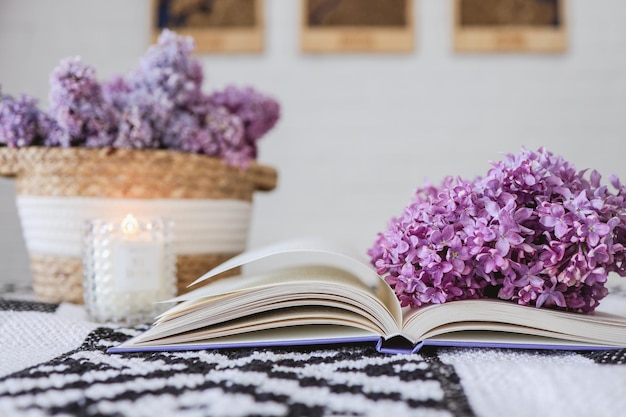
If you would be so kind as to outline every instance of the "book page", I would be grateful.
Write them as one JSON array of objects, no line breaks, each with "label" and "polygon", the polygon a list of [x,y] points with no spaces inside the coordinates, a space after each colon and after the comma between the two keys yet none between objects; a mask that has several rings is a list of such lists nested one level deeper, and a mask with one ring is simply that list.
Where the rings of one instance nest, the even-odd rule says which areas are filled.
[{"label": "book page", "polygon": [[[154,326],[142,336],[140,340],[151,340],[168,338],[170,342],[176,338],[188,341],[194,338],[220,337],[240,332],[247,332],[276,327],[292,326],[296,324],[341,324],[368,330],[379,335],[397,334],[400,330],[400,315],[391,311],[380,298],[394,297],[388,286],[382,285],[375,291],[350,272],[334,267],[314,265],[286,268],[249,276],[243,275],[228,277],[206,283],[203,287],[174,299],[182,303],[160,315]],[[391,301],[391,308],[398,307]]]},{"label": "book page", "polygon": [[264,269],[275,269],[279,266],[284,267],[311,264],[318,264],[338,267],[354,274],[367,285],[375,288],[384,282],[376,273],[359,252],[350,247],[319,238],[300,238],[281,242],[253,250],[247,251],[228,260],[200,277],[188,286],[192,287],[201,282],[212,278],[219,274],[244,265],[262,261],[267,265]]},{"label": "book page", "polygon": [[415,342],[437,336],[444,338],[449,334],[461,331],[486,330],[543,336],[608,346],[622,346],[626,341],[626,318],[601,312],[590,314],[571,313],[549,309],[543,309],[527,306],[521,306],[508,301],[482,299],[474,300],[455,301],[443,304],[430,306],[417,310],[405,312],[404,331],[408,338]]},{"label": "book page", "polygon": [[337,344],[365,342],[372,343],[376,342],[381,338],[378,334],[354,327],[331,325],[297,325],[299,326],[282,327],[244,333],[228,336],[204,339],[195,339],[189,342],[182,342],[178,340],[172,343],[162,341],[154,342],[149,341],[141,342],[136,339],[131,339],[118,346],[109,349],[110,352],[126,352],[150,350],[151,346],[158,350],[216,349],[238,347],[238,348],[251,347],[277,346]]},{"label": "book page", "polygon": [[320,306],[325,301],[334,302],[340,307],[353,310],[386,328],[398,328],[397,320],[377,296],[374,291],[353,275],[338,268],[322,266],[301,266],[272,271],[261,275],[228,277],[208,284],[204,287],[194,291],[191,296],[186,295],[176,298],[187,300],[159,316],[157,323],[169,321],[179,317],[186,316],[188,320],[193,320],[195,315],[206,326],[213,325],[215,320],[224,321],[235,319],[271,309],[275,310],[281,308],[280,303],[297,301],[296,305],[307,306]]},{"label": "book page", "polygon": [[339,327],[357,329],[370,335],[376,335],[380,338],[380,331],[370,321],[366,320],[360,315],[340,308],[326,307],[297,307],[260,313],[252,320],[234,320],[207,327],[203,327],[181,333],[175,332],[171,334],[161,329],[162,325],[155,326],[153,331],[146,332],[136,338],[133,343],[137,345],[144,344],[154,344],[189,343],[202,340],[208,340],[251,333],[260,334],[265,331],[270,331],[283,328],[295,329],[301,326],[318,326],[320,330],[329,326],[335,328]]},{"label": "book page", "polygon": [[191,284],[190,287],[206,281],[211,281],[215,276],[234,268],[255,263],[261,263],[262,267],[257,274],[245,277],[246,281],[231,280],[226,282],[224,278],[217,280],[204,290],[197,290],[168,301],[183,301],[211,294],[216,294],[259,285],[270,284],[273,278],[262,273],[274,271],[279,267],[284,268],[308,265],[319,265],[336,267],[353,275],[373,290],[376,296],[387,308],[396,321],[400,323],[402,315],[401,307],[393,291],[366,261],[360,253],[350,246],[343,245],[319,238],[302,238],[277,243],[269,246],[245,252],[234,257],[203,275]]}]

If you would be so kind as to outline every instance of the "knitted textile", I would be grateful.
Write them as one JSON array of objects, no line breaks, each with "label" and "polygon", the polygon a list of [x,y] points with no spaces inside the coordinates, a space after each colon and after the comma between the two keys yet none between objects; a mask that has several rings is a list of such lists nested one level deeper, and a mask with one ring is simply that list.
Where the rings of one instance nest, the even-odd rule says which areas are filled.
[{"label": "knitted textile", "polygon": [[484,349],[449,349],[427,350],[411,355],[384,355],[365,345],[278,349],[243,349],[214,351],[108,354],[106,349],[146,329],[145,324],[131,328],[95,324],[87,320],[81,307],[68,304],[55,304],[0,298],[0,416],[41,416],[64,415],[97,416],[395,416],[516,416],[539,415],[562,416],[617,416],[626,414],[626,350],[588,353]]}]

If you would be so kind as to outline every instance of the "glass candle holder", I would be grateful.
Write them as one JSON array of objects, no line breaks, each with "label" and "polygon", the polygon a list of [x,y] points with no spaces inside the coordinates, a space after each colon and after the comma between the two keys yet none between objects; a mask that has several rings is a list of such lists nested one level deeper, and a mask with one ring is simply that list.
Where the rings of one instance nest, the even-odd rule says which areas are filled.
[{"label": "glass candle holder", "polygon": [[83,235],[84,302],[87,312],[92,320],[99,322],[111,322],[129,325],[152,321],[154,317],[170,307],[169,303],[161,302],[176,296],[176,257],[173,250],[172,222],[158,218],[141,219],[129,215],[122,220],[93,219],[86,222]]}]

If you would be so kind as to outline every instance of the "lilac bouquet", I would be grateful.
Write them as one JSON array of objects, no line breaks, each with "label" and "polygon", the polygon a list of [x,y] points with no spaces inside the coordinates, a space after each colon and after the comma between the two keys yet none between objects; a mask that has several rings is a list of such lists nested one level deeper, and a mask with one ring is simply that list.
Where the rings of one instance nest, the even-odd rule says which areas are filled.
[{"label": "lilac bouquet", "polygon": [[578,171],[562,158],[540,148],[536,152],[525,150],[493,165],[486,177],[470,181],[449,177],[445,179],[440,187],[428,186],[417,190],[413,201],[406,207],[402,216],[392,219],[387,230],[379,234],[373,246],[368,252],[377,270],[394,290],[402,305],[412,308],[462,299],[497,298],[527,305],[587,313],[593,312],[608,291],[605,287],[608,273],[613,272],[626,277],[626,189],[614,175],[610,180],[615,192],[600,184],[601,176],[597,171]]},{"label": "lilac bouquet", "polygon": [[3,96],[0,90],[0,144],[12,147],[20,147],[29,146],[44,141],[50,128],[52,121],[45,113],[39,110],[36,99],[23,95],[16,99],[9,96]]},{"label": "lilac bouquet", "polygon": [[191,57],[194,47],[193,40],[165,29],[155,44],[148,49],[137,67],[124,77],[117,76],[101,84],[97,79],[95,69],[76,57],[62,60],[50,77],[49,112],[38,110],[36,101],[26,96],[17,99],[0,93],[0,146],[18,147],[29,146],[60,146],[109,147],[147,149],[168,149],[222,158],[231,164],[244,167],[258,156],[258,140],[274,127],[280,116],[280,106],[274,99],[248,87],[227,86],[224,90],[207,94],[202,91],[203,73],[199,61]]}]

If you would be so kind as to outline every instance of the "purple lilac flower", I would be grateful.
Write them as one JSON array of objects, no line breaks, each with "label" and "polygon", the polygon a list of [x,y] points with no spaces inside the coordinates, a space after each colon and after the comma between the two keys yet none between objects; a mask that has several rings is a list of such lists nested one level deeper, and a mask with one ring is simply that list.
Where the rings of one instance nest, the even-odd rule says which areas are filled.
[{"label": "purple lilac flower", "polygon": [[118,132],[112,145],[118,148],[146,149],[159,147],[159,142],[155,139],[155,135],[152,126],[147,120],[145,110],[138,105],[129,105],[123,109],[119,117]]},{"label": "purple lilac flower", "polygon": [[46,134],[48,128],[52,121],[47,115],[38,109],[36,99],[25,95],[23,95],[16,99],[9,95],[3,96],[0,92],[0,145],[5,145],[9,147],[22,147],[40,144]]},{"label": "purple lilac flower", "polygon": [[216,151],[229,163],[233,165],[245,167],[254,157],[251,149],[247,144],[245,140],[243,123],[240,118],[233,114],[223,107],[219,107],[212,110],[207,117],[207,124],[215,143],[215,149],[206,149],[205,153]]},{"label": "purple lilac flower", "polygon": [[41,145],[66,147],[70,146],[136,148],[162,148],[202,154],[221,158],[231,165],[246,167],[258,154],[257,141],[276,124],[280,112],[279,105],[275,100],[252,89],[230,87],[211,96],[202,92],[203,73],[200,61],[191,57],[195,44],[191,37],[180,36],[166,28],[160,35],[157,43],[148,49],[137,67],[126,76],[116,76],[101,84],[96,79],[94,69],[77,58],[64,59],[50,76],[50,114],[39,111],[34,100],[24,97],[18,100],[0,94],[0,145],[13,146]]},{"label": "purple lilac flower", "polygon": [[[257,141],[273,128],[280,116],[280,107],[277,101],[249,87],[240,88],[235,86],[228,86],[224,89],[216,92],[209,97],[209,101],[213,108],[224,109],[236,116],[241,120],[243,128],[243,136],[236,145],[234,154],[229,150],[230,156],[226,158],[237,165],[244,165],[258,156],[258,148]],[[232,149],[231,146],[225,149]]]},{"label": "purple lilac flower", "polygon": [[106,81],[102,84],[102,91],[105,99],[113,105],[120,112],[124,110],[124,108],[132,104],[138,104],[133,102],[130,98],[131,88],[127,81],[123,76],[115,75],[110,80]]},{"label": "purple lilac flower", "polygon": [[105,100],[101,86],[96,79],[95,70],[90,66],[82,62],[79,57],[63,59],[58,67],[52,72],[50,79],[50,113],[63,133],[58,137],[59,145],[65,147],[79,145],[90,147],[101,147],[111,145],[114,139],[118,116],[113,106]]},{"label": "purple lilac flower", "polygon": [[167,148],[192,153],[201,153],[212,156],[219,156],[221,149],[214,136],[211,131],[209,126],[205,125],[194,115],[184,112],[173,118],[172,123],[165,131],[163,137],[163,142]]},{"label": "purple lilac flower", "polygon": [[276,100],[255,90],[251,87],[244,87],[242,88],[230,85],[220,91],[214,92],[209,98],[214,105],[226,107],[231,112],[240,117],[244,125],[245,129],[246,140],[252,143],[256,141],[263,136],[274,127],[280,116],[280,106]]},{"label": "purple lilac flower", "polygon": [[[201,64],[190,56],[195,46],[192,38],[180,36],[169,30],[164,30],[159,37],[157,44],[150,47],[140,61],[140,65],[125,78],[115,77],[104,88],[107,97],[122,115],[120,133],[115,142],[115,146],[126,147],[156,147],[169,148],[173,141],[165,135],[172,131],[172,126],[188,123],[189,116],[198,119],[194,123],[199,124],[205,115],[206,99],[201,90],[203,76]],[[135,127],[141,127],[135,134]],[[177,145],[176,149],[184,148]]]},{"label": "purple lilac flower", "polygon": [[427,186],[417,190],[413,201],[405,208],[403,216],[391,220],[387,231],[380,233],[368,253],[377,270],[393,288],[402,305],[416,308],[423,305],[463,299],[494,296],[520,304],[554,308],[585,313],[593,312],[607,292],[604,286],[608,273],[614,272],[626,277],[626,189],[615,176],[610,182],[617,191],[613,193],[600,184],[600,174],[593,170],[588,177],[561,158],[540,147],[536,152],[524,150],[518,154],[507,155],[504,161],[495,163],[484,178],[469,181],[447,177],[440,187]]},{"label": "purple lilac flower", "polygon": [[160,102],[163,106],[172,108],[189,108],[202,99],[201,87],[203,80],[202,66],[198,60],[191,57],[194,47],[193,38],[178,35],[172,31],[166,29],[160,34],[156,45],[149,47],[141,60],[138,68],[129,74],[128,82],[132,90],[140,89],[153,96],[156,102]]}]

